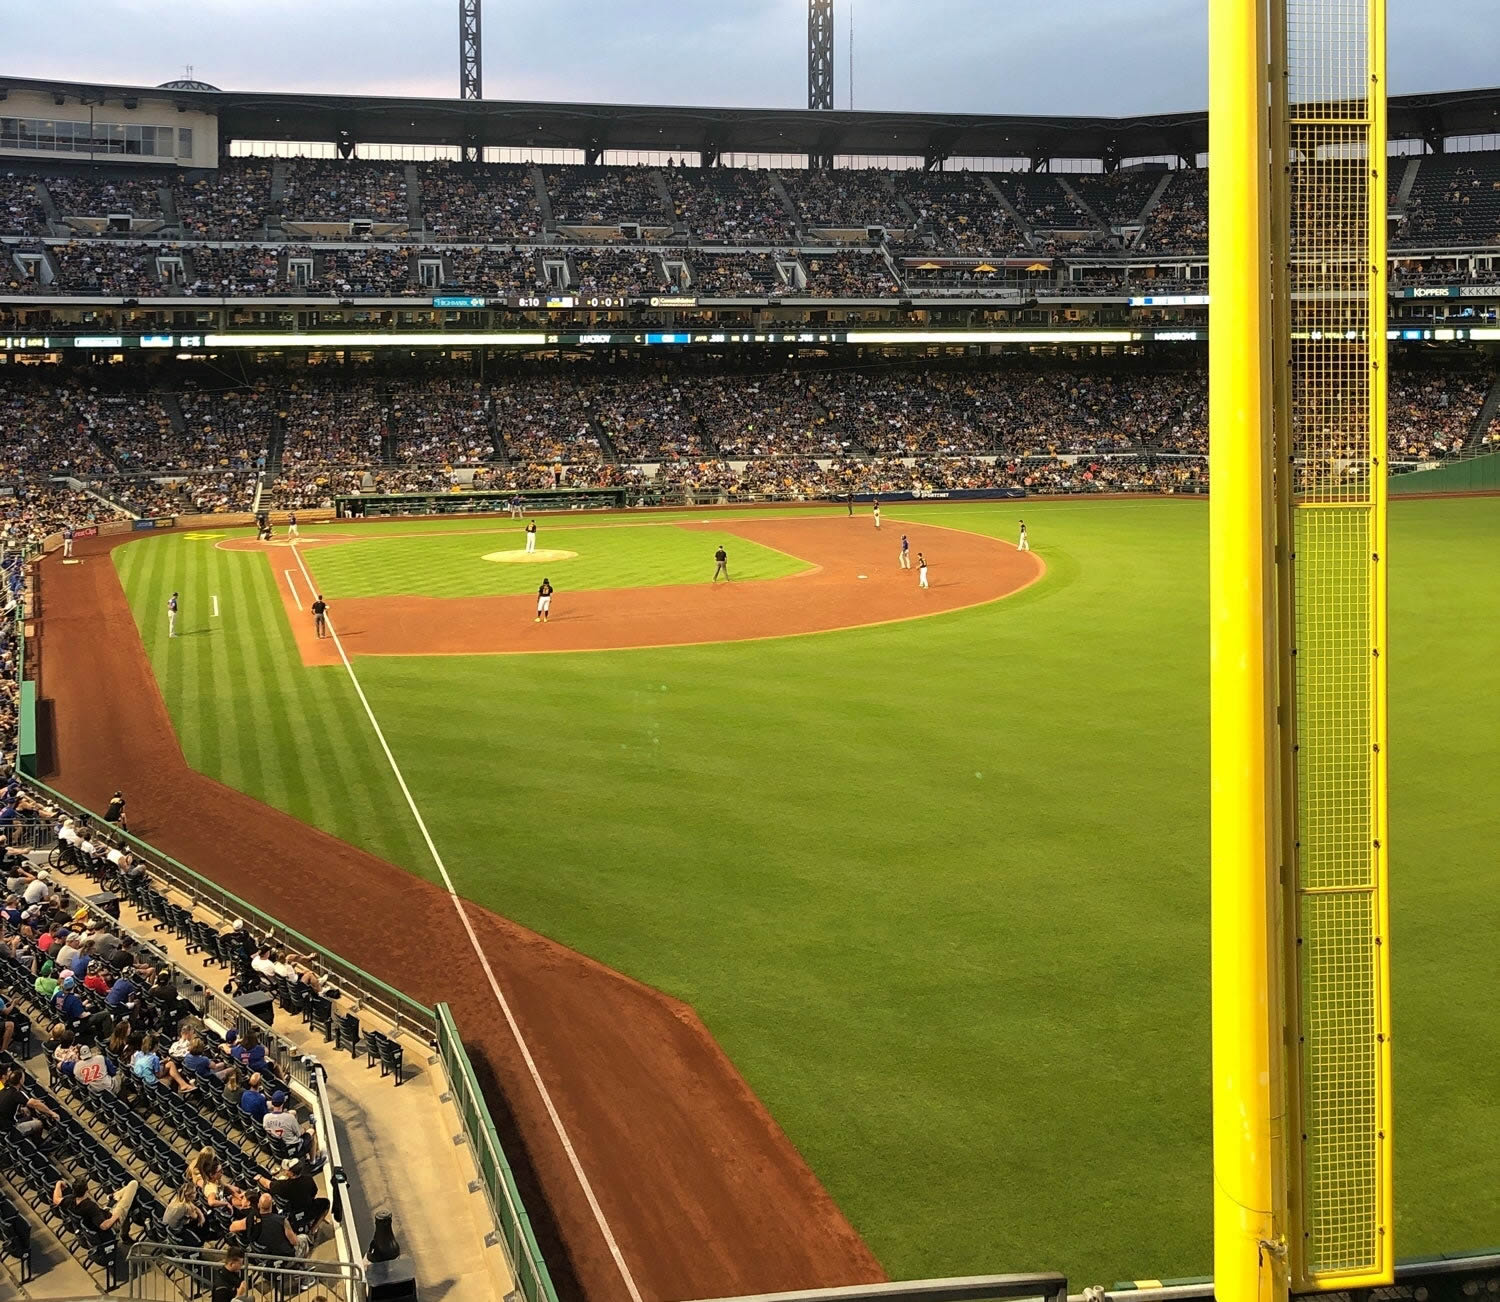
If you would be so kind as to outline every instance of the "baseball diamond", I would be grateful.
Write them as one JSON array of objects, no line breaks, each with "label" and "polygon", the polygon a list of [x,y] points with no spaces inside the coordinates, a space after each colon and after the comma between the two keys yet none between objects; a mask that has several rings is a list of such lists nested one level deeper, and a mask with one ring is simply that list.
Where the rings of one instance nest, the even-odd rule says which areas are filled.
[{"label": "baseball diamond", "polygon": [[[1202,910],[1201,843],[1203,513],[1199,502],[1135,500],[1028,504],[1034,560],[1014,550],[1014,511],[974,504],[886,506],[893,529],[829,510],[593,521],[571,532],[583,561],[619,547],[637,588],[562,586],[552,626],[534,627],[523,596],[430,595],[493,591],[485,522],[306,526],[306,564],[330,602],[333,627],[461,892],[485,909],[482,935],[550,1059],[613,1228],[636,1248],[666,1232],[679,1196],[740,1216],[775,1217],[786,1251],[776,1268],[738,1258],[735,1236],[715,1236],[716,1268],[762,1284],[968,1272],[1046,1236],[1094,1275],[1129,1260],[1148,1219],[1162,1277],[1203,1267],[1207,1228],[1199,1216],[1127,1211],[1137,1170],[1185,1196],[1203,1177],[1207,1130],[1180,1106],[1200,1067],[1141,1077],[1138,1060],[1201,1063],[1205,948],[1186,920]],[[310,642],[310,616],[289,601],[282,552],[169,534],[127,542],[79,541],[85,564],[48,572],[62,612],[43,621],[44,650],[79,624],[107,630],[64,659],[44,651],[64,788],[97,800],[122,768],[137,775],[131,812],[164,847],[207,863],[238,891],[286,897],[341,949],[423,991],[444,984],[506,1088],[522,1088],[504,1034],[481,1030],[484,996],[443,953],[444,909],[407,910],[401,931],[367,926],[407,873],[435,877],[333,647]],[[1477,559],[1500,541],[1493,501],[1404,503],[1395,601],[1407,630],[1396,670],[1407,699],[1400,805],[1428,867],[1401,885],[1411,929],[1441,928],[1458,898],[1482,912],[1489,887],[1445,793],[1439,752],[1494,753],[1467,701],[1490,670],[1474,664],[1461,685],[1432,653],[1462,611],[1500,610]],[[1462,1223],[1472,1203],[1450,1174],[1460,1141],[1438,1122],[1455,1085],[1414,1071],[1405,1106],[1408,1236]],[[1408,1060],[1440,1055],[1455,1033],[1445,989],[1454,975],[1486,961],[1479,932],[1402,950]],[[838,629],[764,642],[780,599],[835,604]],[[747,566],[757,539],[781,575],[713,589],[705,562],[725,537]],[[517,1116],[570,1242],[584,1234],[537,1120]],[[674,613],[760,591],[766,604],[712,640]],[[571,623],[636,647],[563,657],[544,641]],[[1096,1198],[1076,1201],[1053,1175],[1108,1149],[1116,1159],[1089,1174]],[[997,1219],[977,1204],[996,1171],[1027,1193]],[[900,533],[933,555],[930,595],[899,564]],[[165,584],[182,589],[184,636],[169,643],[156,615]],[[686,1292],[696,1270],[652,1252],[655,1287]],[[633,594],[621,615],[567,604]],[[103,721],[128,751],[84,747]],[[916,604],[950,584],[955,602],[940,614]],[[759,1154],[752,1166],[709,1158],[727,1147]],[[530,827],[547,827],[548,855],[528,853]],[[221,621],[205,618],[207,591],[225,602]],[[574,1029],[564,1044],[543,1031],[560,1019]],[[633,1197],[663,1179],[663,1202]]]}]

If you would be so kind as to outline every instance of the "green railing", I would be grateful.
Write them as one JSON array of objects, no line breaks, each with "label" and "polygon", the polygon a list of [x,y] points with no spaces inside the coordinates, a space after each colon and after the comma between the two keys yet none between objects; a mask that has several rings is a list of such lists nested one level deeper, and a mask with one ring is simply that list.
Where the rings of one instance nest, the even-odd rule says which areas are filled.
[{"label": "green railing", "polygon": [[435,1010],[437,1026],[436,1043],[491,1211],[492,1217],[500,1232],[516,1277],[516,1290],[525,1302],[557,1302],[557,1295],[492,1120],[448,1006],[440,1002]]}]

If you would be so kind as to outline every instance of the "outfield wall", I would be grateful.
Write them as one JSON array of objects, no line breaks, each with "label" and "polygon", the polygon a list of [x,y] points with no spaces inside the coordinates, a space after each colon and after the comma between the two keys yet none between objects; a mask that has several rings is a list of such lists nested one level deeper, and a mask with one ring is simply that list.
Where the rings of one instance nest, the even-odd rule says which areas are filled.
[{"label": "outfield wall", "polygon": [[1500,492],[1500,453],[1492,453],[1444,464],[1435,469],[1391,477],[1388,483],[1389,494],[1434,494]]}]

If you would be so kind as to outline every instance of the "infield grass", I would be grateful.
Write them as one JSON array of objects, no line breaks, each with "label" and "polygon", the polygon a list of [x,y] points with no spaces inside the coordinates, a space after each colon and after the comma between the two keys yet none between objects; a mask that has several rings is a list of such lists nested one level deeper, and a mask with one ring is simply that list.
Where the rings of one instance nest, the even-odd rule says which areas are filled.
[{"label": "infield grass", "polygon": [[[1209,1214],[1206,511],[1200,502],[1027,502],[1026,517],[1048,575],[1015,598],[925,620],[772,642],[507,658],[502,693],[490,657],[359,658],[355,668],[460,891],[477,901],[691,1002],[895,1278],[1058,1267],[1075,1284],[1205,1273],[1211,1267]],[[1492,1245],[1500,1105],[1489,1065],[1500,1057],[1495,790],[1499,790],[1500,501],[1401,501],[1392,507],[1392,818],[1398,1252],[1403,1256]],[[423,874],[433,873],[343,671],[300,666],[265,558],[174,535],[114,552],[188,759],[198,768]],[[888,508],[888,515],[1012,537],[1010,505]],[[446,584],[441,539],[409,540],[408,572]],[[322,584],[392,581],[327,569],[364,545],[309,552]],[[171,588],[183,590],[190,636],[168,645],[160,611]],[[713,536],[646,528],[634,536],[656,540]],[[510,828],[546,826],[544,852]],[[224,603],[220,627],[202,613],[210,590]]]}]

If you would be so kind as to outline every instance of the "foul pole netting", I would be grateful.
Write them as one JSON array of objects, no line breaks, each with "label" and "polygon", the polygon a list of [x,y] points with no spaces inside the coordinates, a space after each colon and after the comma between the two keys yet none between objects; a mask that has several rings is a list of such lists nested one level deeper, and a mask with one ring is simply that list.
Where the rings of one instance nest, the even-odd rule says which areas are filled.
[{"label": "foul pole netting", "polygon": [[1386,162],[1383,0],[1214,0],[1210,6],[1211,594],[1215,1287],[1220,1302],[1273,1302],[1289,1289],[1340,1289],[1388,1282],[1392,1275],[1386,786],[1385,254]]}]

